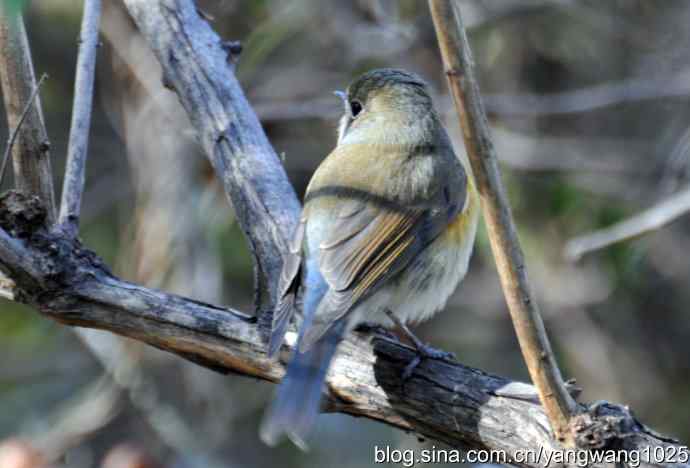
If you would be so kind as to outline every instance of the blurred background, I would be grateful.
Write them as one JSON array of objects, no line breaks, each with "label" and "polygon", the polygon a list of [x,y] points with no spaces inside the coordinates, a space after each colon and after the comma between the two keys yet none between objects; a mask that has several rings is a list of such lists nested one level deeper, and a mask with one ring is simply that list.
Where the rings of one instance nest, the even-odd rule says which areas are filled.
[{"label": "blurred background", "polygon": [[[643,422],[663,433],[690,442],[690,321],[687,316],[690,302],[690,219],[683,217],[656,232],[571,260],[564,254],[568,240],[619,222],[687,188],[690,178],[690,1],[466,0],[461,3],[509,195],[546,325],[566,377],[575,377],[584,390],[582,401],[604,399],[630,405]],[[1,300],[0,319],[0,457],[45,456],[53,466],[121,468],[202,468],[284,466],[372,466],[374,445],[416,449],[433,443],[373,422],[340,415],[323,415],[310,453],[301,453],[289,444],[270,450],[258,441],[257,424],[274,386],[246,378],[220,375],[161,351],[105,333],[63,327],[20,305]],[[118,0],[105,0],[84,208],[83,238],[120,276],[145,285],[248,311],[252,308],[251,260],[243,237],[221,187],[201,151],[176,95],[162,87],[160,67]],[[384,65],[405,68],[423,75],[431,85],[459,152],[463,152],[457,119],[448,94],[426,2],[415,0],[260,0],[221,0],[197,2],[221,38],[242,41],[244,48],[236,72],[301,198],[313,170],[333,147],[342,104],[332,93],[363,71]],[[483,225],[468,275],[442,314],[418,328],[419,336],[436,346],[456,353],[462,363],[516,379],[528,380],[499,284]],[[49,73],[41,92],[56,176],[62,173],[68,133],[81,7],[77,0],[25,1],[25,19],[37,74]]]}]

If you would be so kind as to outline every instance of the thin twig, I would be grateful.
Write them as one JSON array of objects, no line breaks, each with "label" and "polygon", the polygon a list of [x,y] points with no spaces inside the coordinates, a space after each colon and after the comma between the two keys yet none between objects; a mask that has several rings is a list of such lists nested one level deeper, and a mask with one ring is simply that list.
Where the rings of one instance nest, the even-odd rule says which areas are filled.
[{"label": "thin twig", "polygon": [[553,430],[556,437],[568,445],[574,445],[569,433],[569,422],[576,409],[576,404],[567,390],[556,362],[526,272],[523,256],[509,204],[498,170],[497,159],[474,71],[473,59],[461,18],[458,3],[446,0],[430,0],[429,3],[446,73],[459,116],[466,148],[477,182],[481,197],[484,216],[504,293],[527,366]]},{"label": "thin twig", "polygon": [[[284,364],[269,360],[255,320],[246,314],[142,287],[113,277],[99,258],[74,239],[35,221],[40,219],[41,204],[34,198],[15,192],[1,200],[0,209],[7,230],[0,228],[0,269],[17,281],[17,298],[62,323],[104,329],[139,340],[218,370],[229,371],[275,382],[284,374]],[[544,451],[545,455],[559,448],[544,426],[545,416],[541,408],[500,390],[513,387],[510,381],[453,363],[431,360],[422,363],[424,378],[413,379],[400,386],[400,367],[412,357],[412,350],[382,337],[371,341],[352,333],[341,345],[328,379],[330,410],[367,417],[457,446],[484,448],[511,455],[519,451]],[[177,73],[197,77],[198,69],[222,79],[226,57],[215,47],[207,26],[195,16],[191,0],[161,0],[154,2],[127,0],[131,11],[139,15],[140,28],[147,28],[150,47],[166,53],[188,48],[191,40],[199,43],[187,60],[172,60],[173,54],[161,53],[158,57]],[[246,111],[251,111],[238,84],[225,88],[226,79],[211,86],[203,80],[181,83],[189,86],[175,86],[193,120],[201,118],[198,114],[210,100],[226,102],[227,108],[214,107],[216,120],[198,122],[200,135],[217,134],[217,119],[233,123],[227,131],[239,141],[266,141],[258,125],[246,125]],[[270,235],[281,231],[271,225],[281,221],[295,225],[294,192],[287,182],[280,183],[285,174],[272,167],[280,164],[277,158],[263,159],[251,150],[234,159],[247,160],[247,164],[232,167],[224,175],[239,186],[258,183],[247,175],[255,175],[256,160],[262,161],[260,176],[269,171],[279,175],[250,193],[257,198],[250,207],[269,206],[272,210],[237,212],[252,222],[259,216],[258,229],[267,228]],[[606,435],[625,439],[625,448],[639,452],[678,452],[679,445],[643,429],[626,407],[600,404],[596,407],[607,411]],[[526,458],[521,464],[536,467],[544,462]],[[236,120],[229,120],[224,112],[229,109]],[[271,249],[261,249],[260,254],[271,254]],[[276,209],[279,204],[288,206],[281,211]],[[531,393],[520,388],[520,396]],[[208,68],[199,67],[199,58]],[[276,210],[284,216],[275,217]]]},{"label": "thin twig", "polygon": [[38,94],[40,88],[47,76],[46,72],[44,73],[37,84],[25,106],[16,127],[9,136],[7,146],[4,153],[0,170],[0,187],[3,183],[7,164],[8,163],[12,148],[23,123],[32,107],[32,103]]},{"label": "thin twig", "polygon": [[[27,102],[31,101],[30,97],[37,87],[28,39],[21,14],[11,17],[4,2],[0,2],[0,75],[3,95],[9,129],[18,128],[22,112]],[[40,102],[40,96],[35,96],[24,123],[19,131],[12,149],[15,184],[19,190],[37,196],[48,209],[47,216],[52,221],[55,217],[55,204],[50,155],[50,145],[44,123]]]},{"label": "thin twig", "polygon": [[516,115],[521,116],[558,115],[586,112],[610,106],[620,105],[625,103],[674,97],[678,98],[687,96],[690,91],[690,71],[686,70],[666,78],[653,80],[631,78],[609,83],[605,83],[584,87],[576,90],[544,94],[532,94],[528,93],[518,94],[510,93],[486,94],[485,99],[486,108],[489,112],[504,116]]},{"label": "thin twig", "polygon": [[[660,79],[628,78],[617,81],[582,87],[578,89],[549,93],[486,93],[482,95],[485,109],[489,114],[501,117],[526,116],[563,115],[588,112],[607,107],[620,105],[626,103],[684,97],[690,93],[690,69]],[[319,118],[333,118],[341,109],[340,103],[331,100],[317,98],[295,101],[271,102],[262,102],[255,106],[257,114],[264,120],[278,121],[296,119]],[[436,99],[438,107],[443,110],[452,106],[450,97],[444,95]]]},{"label": "thin twig", "polygon": [[74,396],[59,406],[57,410],[46,417],[50,423],[47,428],[42,428],[44,432],[33,435],[32,445],[37,448],[47,462],[55,463],[64,458],[66,452],[73,447],[77,446],[110,423],[118,414],[123,403],[122,390],[107,373],[86,386]]},{"label": "thin twig", "polygon": [[[101,365],[113,388],[117,390],[117,394],[127,398],[131,406],[136,409],[163,442],[174,450],[193,450],[199,447],[195,444],[199,441],[194,432],[182,418],[178,411],[163,401],[156,383],[141,365],[141,346],[134,345],[115,334],[111,334],[80,327],[73,327],[80,341],[92,354]],[[142,402],[140,396],[144,394],[151,398]],[[169,429],[174,426],[174,430]]]},{"label": "thin twig", "polygon": [[566,244],[564,251],[566,258],[572,261],[576,261],[582,258],[585,254],[605,248],[619,242],[630,240],[656,230],[670,223],[690,211],[690,187],[680,192],[636,215],[603,229],[571,239]]},{"label": "thin twig", "polygon": [[64,231],[76,235],[78,231],[82,194],[84,189],[86,160],[87,156],[93,94],[96,57],[101,6],[100,0],[85,0],[80,37],[80,44],[77,62],[72,116],[67,156],[67,164],[65,172],[58,223]]}]

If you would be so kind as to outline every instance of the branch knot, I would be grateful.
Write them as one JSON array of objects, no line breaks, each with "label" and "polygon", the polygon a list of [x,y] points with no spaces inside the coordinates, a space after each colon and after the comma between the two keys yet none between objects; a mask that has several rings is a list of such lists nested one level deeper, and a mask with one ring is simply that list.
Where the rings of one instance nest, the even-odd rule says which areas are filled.
[{"label": "branch knot", "polygon": [[[634,447],[636,444],[626,444],[626,441],[638,435],[649,434],[648,430],[636,419],[629,408],[604,401],[599,401],[594,403],[586,410],[574,416],[569,424],[572,435],[577,448],[585,450],[597,451],[606,450],[619,450]],[[657,438],[657,434],[652,434]]]},{"label": "branch knot", "polygon": [[22,300],[29,303],[34,302],[34,296],[39,293],[45,298],[46,292],[68,289],[84,279],[87,275],[91,277],[101,274],[112,275],[95,253],[83,246],[78,238],[69,235],[59,228],[51,228],[48,224],[47,210],[38,197],[13,190],[0,196],[0,228],[4,229],[12,237],[22,242],[40,267],[40,276],[18,285],[22,290]]}]

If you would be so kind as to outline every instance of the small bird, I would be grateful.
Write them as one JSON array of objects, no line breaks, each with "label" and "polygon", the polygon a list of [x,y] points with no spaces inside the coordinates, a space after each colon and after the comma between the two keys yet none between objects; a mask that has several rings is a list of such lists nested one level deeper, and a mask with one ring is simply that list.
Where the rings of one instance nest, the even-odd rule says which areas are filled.
[{"label": "small bird", "polygon": [[473,247],[479,212],[478,196],[468,167],[454,153],[450,140],[434,107],[426,83],[417,75],[398,69],[376,69],[366,73],[351,83],[346,92],[335,92],[344,100],[345,112],[340,122],[336,147],[317,169],[308,186],[301,218],[284,259],[269,345],[269,355],[275,357],[283,341],[288,324],[296,309],[300,297],[303,318],[295,351],[276,396],[262,423],[260,436],[268,445],[275,445],[284,434],[302,449],[318,414],[325,377],[338,344],[346,333],[358,324],[382,324],[391,320],[408,334],[417,349],[417,356],[404,372],[409,375],[422,358],[444,358],[448,354],[425,345],[410,333],[405,324],[428,319],[443,306],[466,272]]}]

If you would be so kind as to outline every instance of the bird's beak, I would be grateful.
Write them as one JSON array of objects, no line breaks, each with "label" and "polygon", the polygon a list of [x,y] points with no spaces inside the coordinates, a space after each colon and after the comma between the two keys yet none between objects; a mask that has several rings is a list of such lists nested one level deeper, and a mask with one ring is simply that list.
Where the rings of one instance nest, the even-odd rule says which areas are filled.
[{"label": "bird's beak", "polygon": [[344,91],[336,90],[333,93],[337,96],[344,102],[347,100],[347,95]]}]

